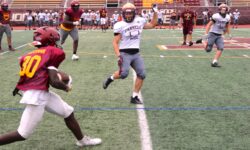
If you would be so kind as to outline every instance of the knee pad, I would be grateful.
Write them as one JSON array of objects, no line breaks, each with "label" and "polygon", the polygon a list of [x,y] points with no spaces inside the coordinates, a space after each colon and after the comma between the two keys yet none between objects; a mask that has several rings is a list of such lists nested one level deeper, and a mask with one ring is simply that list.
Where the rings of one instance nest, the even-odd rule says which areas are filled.
[{"label": "knee pad", "polygon": [[129,72],[127,71],[122,72],[120,74],[120,78],[123,79],[124,79],[128,76]]}]

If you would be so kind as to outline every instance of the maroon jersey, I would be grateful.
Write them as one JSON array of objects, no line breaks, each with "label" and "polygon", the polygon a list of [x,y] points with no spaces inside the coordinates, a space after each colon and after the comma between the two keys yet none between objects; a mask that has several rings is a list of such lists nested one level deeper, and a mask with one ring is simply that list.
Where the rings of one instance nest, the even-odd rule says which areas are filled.
[{"label": "maroon jersey", "polygon": [[49,86],[49,82],[48,67],[53,66],[57,68],[60,64],[65,58],[65,53],[60,49],[52,46],[48,46],[46,47],[40,48],[29,53],[21,57],[20,62],[20,66],[21,68],[19,74],[20,74],[20,78],[18,83],[16,87],[21,90],[23,91],[30,90],[48,90]]},{"label": "maroon jersey", "polygon": [[11,15],[11,11],[7,10],[9,11],[6,11],[0,10],[0,22],[3,24],[9,24],[10,23]]},{"label": "maroon jersey", "polygon": [[[80,18],[83,12],[83,11],[84,10],[80,9],[76,12],[71,9],[73,8],[67,8],[66,12],[65,10],[65,15],[67,15],[69,19],[68,21],[72,21],[73,22],[75,21],[79,21]],[[68,31],[72,30],[75,26],[76,25],[63,23],[61,24],[61,28],[67,31]]]},{"label": "maroon jersey", "polygon": [[187,10],[181,13],[181,18],[183,18],[183,26],[186,27],[193,26],[194,22],[193,21],[195,17],[195,15],[193,11]]},{"label": "maroon jersey", "polygon": [[107,11],[104,9],[102,9],[98,12],[100,12],[100,18],[106,18],[107,16]]}]

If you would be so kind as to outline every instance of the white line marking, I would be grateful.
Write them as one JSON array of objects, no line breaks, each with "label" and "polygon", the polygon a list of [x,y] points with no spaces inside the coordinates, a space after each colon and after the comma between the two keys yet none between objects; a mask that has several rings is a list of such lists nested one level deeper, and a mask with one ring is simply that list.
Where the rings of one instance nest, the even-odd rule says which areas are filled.
[{"label": "white line marking", "polygon": [[162,48],[166,50],[168,49],[165,45],[161,45],[161,49]]},{"label": "white line marking", "polygon": [[[137,104],[136,107],[137,109],[138,119],[140,130],[141,146],[141,150],[152,150],[152,143],[150,134],[149,129],[148,123],[145,111],[143,111],[145,110],[140,108],[144,108],[144,104]],[[136,74],[134,70],[132,68],[133,74],[133,79],[135,85],[136,75]],[[139,95],[139,97],[143,103],[143,98],[140,90]]]},{"label": "white line marking", "polygon": [[249,58],[249,56],[247,55],[243,55],[244,57]]},{"label": "white line marking", "polygon": [[[27,43],[25,44],[24,44],[15,48],[16,49],[18,49],[27,45],[29,44]],[[3,55],[9,52],[10,51],[7,51],[0,53],[0,55]]]},{"label": "white line marking", "polygon": [[194,56],[191,55],[186,55],[191,58],[192,57]]}]

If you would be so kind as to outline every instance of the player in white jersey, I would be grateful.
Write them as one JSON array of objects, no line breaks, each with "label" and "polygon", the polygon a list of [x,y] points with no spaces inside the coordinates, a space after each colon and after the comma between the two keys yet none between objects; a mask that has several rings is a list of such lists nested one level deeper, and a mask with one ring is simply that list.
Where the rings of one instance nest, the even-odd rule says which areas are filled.
[{"label": "player in white jersey", "polygon": [[130,102],[134,104],[142,104],[142,102],[139,98],[139,93],[144,81],[145,77],[145,69],[143,60],[139,53],[140,49],[140,45],[141,35],[143,29],[150,29],[154,28],[157,24],[157,18],[158,20],[157,14],[158,10],[155,6],[153,7],[154,13],[153,18],[149,24],[144,18],[140,17],[135,14],[136,7],[131,3],[127,3],[122,7],[122,11],[123,21],[117,22],[114,26],[114,33],[113,46],[115,54],[118,58],[118,62],[119,70],[115,72],[105,80],[103,84],[103,88],[106,89],[110,83],[116,79],[124,79],[128,76],[129,72],[130,66],[134,69],[137,75],[133,92]]},{"label": "player in white jersey", "polygon": [[240,17],[240,13],[237,8],[234,13],[233,11],[233,28],[238,28],[238,21]]},{"label": "player in white jersey", "polygon": [[[206,27],[205,38],[206,36],[207,42],[205,42],[205,49],[207,52],[211,52],[214,44],[216,44],[217,48],[217,50],[213,60],[211,64],[212,67],[218,67],[218,61],[222,54],[222,52],[224,48],[224,40],[222,35],[227,33],[230,37],[229,23],[230,25],[230,16],[228,15],[229,7],[225,4],[221,4],[219,7],[220,12],[218,13],[213,14],[211,20]],[[201,40],[197,40],[196,43],[199,43],[203,41],[200,39]]]}]

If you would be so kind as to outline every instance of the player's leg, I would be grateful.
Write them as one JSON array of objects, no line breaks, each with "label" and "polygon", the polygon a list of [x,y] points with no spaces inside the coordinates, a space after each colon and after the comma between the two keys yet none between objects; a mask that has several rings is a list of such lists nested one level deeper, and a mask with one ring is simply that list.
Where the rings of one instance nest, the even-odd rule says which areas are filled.
[{"label": "player's leg", "polygon": [[110,76],[103,82],[103,88],[106,89],[109,85],[112,82],[116,79],[124,79],[128,76],[130,67],[130,64],[132,60],[131,57],[131,55],[123,52],[120,52],[120,59],[118,60],[118,64],[119,70],[115,72]]},{"label": "player's leg", "polygon": [[139,98],[139,93],[143,84],[143,82],[146,76],[146,73],[143,59],[140,55],[139,53],[138,53],[134,55],[134,58],[131,65],[134,70],[135,70],[136,74],[136,78],[134,87],[133,92],[131,99],[131,103],[138,104],[142,104],[141,100]]},{"label": "player's leg", "polygon": [[78,43],[79,39],[78,30],[76,26],[75,28],[70,31],[70,33],[69,33],[73,40],[73,51],[72,60],[77,60],[80,58],[78,57],[80,56],[76,55],[78,47]]},{"label": "player's leg", "polygon": [[3,51],[1,47],[1,43],[4,31],[4,27],[2,26],[0,26],[0,52],[4,52]]},{"label": "player's leg", "polygon": [[215,34],[210,32],[207,37],[207,41],[205,45],[205,51],[207,52],[211,52],[213,48],[213,44],[214,45],[217,38],[217,34],[216,36]]},{"label": "player's leg", "polygon": [[186,42],[187,40],[187,36],[188,32],[187,28],[183,26],[183,44],[181,45],[186,45],[187,43]]},{"label": "player's leg", "polygon": [[74,111],[73,107],[69,105],[64,101],[62,100],[60,96],[55,93],[51,92],[49,92],[49,100],[45,107],[46,111],[57,115],[63,118],[64,118],[65,124],[74,135],[77,140],[77,145],[80,146],[94,145],[101,144],[102,140],[98,138],[91,138],[83,134],[80,127],[79,122],[75,119],[73,110]]},{"label": "player's leg", "polygon": [[188,34],[187,35],[188,45],[191,46],[193,45],[192,39],[193,27],[194,26],[190,26],[187,28],[187,32]]},{"label": "player's leg", "polygon": [[60,28],[59,32],[60,34],[60,42],[62,46],[65,42],[65,41],[67,38],[69,34],[69,31],[66,31]]},{"label": "player's leg", "polygon": [[3,145],[8,144],[19,141],[22,141],[26,139],[32,134],[34,130],[42,119],[44,111],[44,106],[32,105],[26,105],[21,118],[20,124],[17,130],[18,131],[11,132],[4,135],[0,136],[0,145]]},{"label": "player's leg", "polygon": [[218,61],[221,56],[224,49],[224,41],[222,36],[218,36],[215,42],[216,46],[217,46],[217,50],[213,60],[211,64],[212,67],[218,67],[219,66]]},{"label": "player's leg", "polygon": [[5,31],[7,38],[8,47],[10,51],[15,51],[15,50],[12,45],[12,40],[11,29],[10,25],[6,25],[8,26],[5,26]]}]

